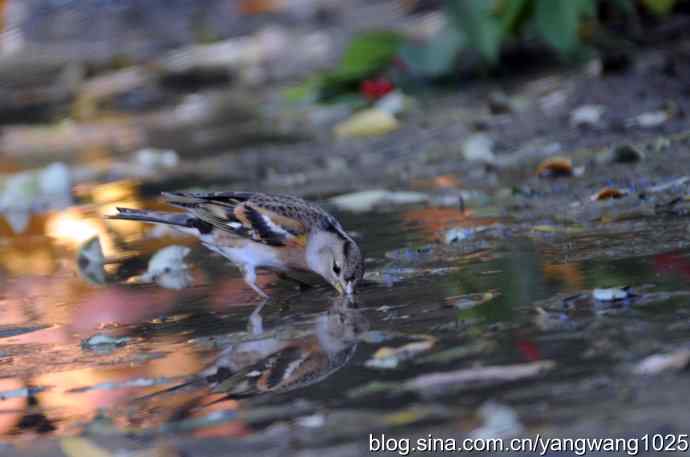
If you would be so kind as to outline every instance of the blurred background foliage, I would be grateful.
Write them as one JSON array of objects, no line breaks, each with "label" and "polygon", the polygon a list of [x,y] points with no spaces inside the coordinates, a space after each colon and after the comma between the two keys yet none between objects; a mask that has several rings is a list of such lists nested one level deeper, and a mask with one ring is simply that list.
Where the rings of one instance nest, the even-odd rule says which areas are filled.
[{"label": "blurred background foliage", "polygon": [[334,70],[315,76],[302,85],[290,89],[285,93],[292,99],[307,98],[328,101],[354,91],[373,78],[380,82],[382,76],[393,80],[399,86],[410,80],[439,80],[457,76],[461,68],[484,74],[501,68],[507,49],[528,48],[544,55],[551,55],[564,64],[584,61],[595,52],[613,55],[618,58],[644,39],[644,24],[662,22],[676,7],[687,6],[686,0],[447,0],[443,3],[444,21],[436,33],[423,39],[416,39],[385,31],[365,32],[353,38],[340,63]]}]

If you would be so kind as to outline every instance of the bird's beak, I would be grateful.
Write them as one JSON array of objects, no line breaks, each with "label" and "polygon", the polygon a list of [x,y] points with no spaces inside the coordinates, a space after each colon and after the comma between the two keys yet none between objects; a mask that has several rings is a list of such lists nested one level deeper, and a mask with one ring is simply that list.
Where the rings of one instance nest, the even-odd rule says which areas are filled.
[{"label": "bird's beak", "polygon": [[345,290],[342,284],[341,283],[336,281],[336,282],[333,283],[334,288],[336,289],[340,296],[345,294]]}]

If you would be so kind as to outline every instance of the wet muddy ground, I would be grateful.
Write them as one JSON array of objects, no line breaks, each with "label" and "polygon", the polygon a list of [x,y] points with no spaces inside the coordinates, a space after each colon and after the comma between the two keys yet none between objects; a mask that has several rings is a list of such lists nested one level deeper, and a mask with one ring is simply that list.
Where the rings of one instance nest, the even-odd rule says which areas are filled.
[{"label": "wet muddy ground", "polygon": [[[81,175],[70,192],[75,201],[58,209],[35,210],[21,236],[0,221],[0,450],[3,455],[156,455],[160,456],[283,455],[365,455],[370,433],[389,436],[457,438],[491,436],[638,437],[646,433],[687,433],[687,366],[690,356],[690,234],[687,214],[690,190],[687,80],[678,75],[688,66],[681,51],[653,50],[641,53],[631,68],[613,75],[585,69],[540,70],[531,76],[470,83],[460,92],[420,91],[397,132],[371,139],[333,140],[330,126],[305,122],[304,108],[274,107],[275,92],[251,94],[270,120],[245,125],[238,141],[235,117],[222,110],[183,125],[167,124],[159,115],[189,101],[176,97],[169,108],[125,114],[123,128],[135,146],[174,147],[181,161],[172,169],[132,176],[127,156],[116,148],[54,151]],[[103,221],[118,206],[160,207],[158,191],[189,188],[279,191],[307,196],[333,209],[361,244],[367,258],[367,281],[353,303],[341,300],[324,284],[305,291],[269,275],[259,277],[273,297],[257,315],[256,298],[235,270],[188,238],[135,223]],[[153,253],[168,245],[191,246],[181,290],[138,283]],[[1,137],[7,172],[53,161],[50,149],[26,161],[25,154],[46,138],[8,126]],[[369,202],[352,212],[329,197],[381,188],[416,192],[412,203]],[[105,256],[103,276],[95,285],[77,256],[85,241],[97,235]],[[494,140],[493,156],[472,161],[462,153],[467,137],[480,133]],[[604,105],[603,115],[590,125],[573,125],[572,112],[583,105]],[[552,155],[571,159],[570,169],[545,165],[538,176],[538,163]],[[643,126],[637,115],[665,112],[662,122]],[[217,88],[197,93],[197,101],[217,98]],[[514,101],[510,107],[496,102],[498,90]],[[93,121],[110,129],[106,115]]]},{"label": "wet muddy ground", "polygon": [[[368,259],[368,280],[354,304],[341,302],[326,286],[300,293],[287,282],[270,286],[274,298],[252,319],[252,295],[222,260],[195,249],[190,260],[195,285],[179,292],[148,285],[90,287],[74,273],[74,254],[51,245],[69,242],[71,233],[58,234],[48,242],[38,234],[21,257],[27,262],[5,276],[1,328],[3,425],[10,455],[55,455],[56,448],[157,449],[158,455],[225,455],[236,452],[357,455],[365,451],[369,432],[408,437],[431,435],[455,438],[474,436],[492,421],[481,414],[488,403],[504,406],[517,417],[489,432],[503,436],[528,436],[538,432],[550,436],[634,436],[643,432],[684,433],[686,413],[680,399],[687,388],[682,361],[648,373],[639,367],[650,354],[680,354],[687,364],[689,317],[687,222],[676,217],[621,222],[570,233],[544,228],[532,230],[494,219],[473,218],[466,228],[488,227],[451,246],[431,243],[427,228],[413,217],[417,209],[343,217],[347,226],[359,234]],[[186,241],[171,237],[151,241],[137,228],[123,235],[128,239],[127,262],[111,264],[122,275],[143,269],[138,255],[156,245]],[[627,286],[619,300],[594,299],[592,289]],[[284,380],[280,375],[281,364],[307,359],[306,367]],[[3,245],[3,255],[16,258],[11,241]],[[166,393],[166,389],[188,381],[192,385]],[[214,392],[220,375],[225,380],[221,392]],[[84,434],[84,442],[63,438]],[[454,209],[458,221],[467,216]]]}]

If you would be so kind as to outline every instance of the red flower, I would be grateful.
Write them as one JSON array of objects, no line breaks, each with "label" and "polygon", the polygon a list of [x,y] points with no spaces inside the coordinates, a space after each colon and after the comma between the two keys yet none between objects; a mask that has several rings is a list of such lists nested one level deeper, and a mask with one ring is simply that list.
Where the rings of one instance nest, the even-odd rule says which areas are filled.
[{"label": "red flower", "polygon": [[388,79],[381,77],[362,81],[360,88],[360,92],[370,101],[377,100],[395,89],[395,87]]},{"label": "red flower", "polygon": [[534,342],[527,340],[523,340],[516,341],[516,345],[519,351],[522,355],[527,361],[536,361],[542,359],[540,351],[538,347]]}]

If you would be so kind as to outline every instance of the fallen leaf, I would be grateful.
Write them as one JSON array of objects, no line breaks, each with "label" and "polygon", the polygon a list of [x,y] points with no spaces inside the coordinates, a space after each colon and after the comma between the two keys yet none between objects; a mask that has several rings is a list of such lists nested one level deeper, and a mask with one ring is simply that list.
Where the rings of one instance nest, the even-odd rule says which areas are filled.
[{"label": "fallen leaf", "polygon": [[630,119],[626,123],[626,127],[634,127],[636,126],[644,128],[654,128],[659,126],[668,121],[670,117],[668,112],[663,110],[656,111],[643,113]]},{"label": "fallen leaf", "polygon": [[571,159],[563,157],[550,157],[541,162],[537,168],[537,176],[542,177],[568,177],[573,176],[574,172],[573,164]]},{"label": "fallen leaf", "polygon": [[525,429],[524,425],[520,422],[517,414],[511,407],[490,401],[481,406],[478,412],[483,422],[481,426],[470,432],[469,436],[475,439],[482,439],[511,438],[523,433]]},{"label": "fallen leaf", "polygon": [[375,352],[372,358],[365,363],[365,366],[372,368],[385,369],[390,369],[397,368],[400,363],[413,357],[422,352],[430,350],[436,344],[436,338],[430,337],[424,340],[411,342],[399,347],[382,347]]},{"label": "fallen leaf", "polygon": [[323,414],[314,414],[308,416],[302,417],[296,420],[296,423],[302,427],[309,428],[318,428],[323,426],[327,422]]},{"label": "fallen leaf", "polygon": [[630,290],[626,286],[621,288],[595,289],[592,291],[592,295],[595,300],[602,301],[611,301],[622,300],[631,296]]},{"label": "fallen leaf", "polygon": [[490,301],[499,296],[499,293],[495,291],[486,291],[488,292],[481,293],[469,294],[461,296],[452,297],[448,297],[447,301],[448,301],[456,308],[461,310],[473,308],[480,305]]},{"label": "fallen leaf", "polygon": [[486,134],[478,133],[469,136],[463,143],[462,148],[462,152],[465,159],[472,162],[476,162],[478,161],[491,163],[495,161],[495,156],[493,151],[494,145],[494,140]]},{"label": "fallen leaf", "polygon": [[619,199],[625,197],[628,193],[627,191],[615,188],[605,187],[595,194],[590,197],[591,201],[600,201],[612,199]]},{"label": "fallen leaf", "polygon": [[103,334],[97,334],[81,341],[81,346],[83,350],[93,350],[97,352],[110,352],[115,348],[124,346],[131,338],[125,337],[115,337]]},{"label": "fallen leaf", "polygon": [[449,387],[456,387],[467,386],[485,383],[499,383],[510,382],[537,376],[556,367],[555,362],[549,360],[530,362],[531,363],[498,366],[476,367],[447,372],[434,373],[422,375],[407,381],[403,385],[403,390],[424,391],[443,389]]},{"label": "fallen leaf", "polygon": [[575,127],[584,126],[588,126],[595,127],[600,125],[602,116],[606,110],[606,107],[602,105],[582,105],[571,112],[570,119],[570,124]]},{"label": "fallen leaf", "polygon": [[54,163],[44,168],[26,171],[6,176],[0,176],[0,210],[5,216],[15,233],[22,233],[27,227],[32,213],[53,209],[62,209],[72,204],[71,187],[71,173],[68,167],[62,163]]},{"label": "fallen leaf", "polygon": [[433,187],[442,189],[447,188],[460,188],[462,185],[461,181],[456,177],[452,175],[443,175],[433,178]]},{"label": "fallen leaf", "polygon": [[162,287],[170,289],[180,289],[188,287],[192,284],[192,279],[187,265],[184,260],[191,250],[187,247],[183,246],[172,245],[160,250],[153,255],[149,262],[147,272],[139,279],[143,282],[154,282]]},{"label": "fallen leaf", "polygon": [[106,275],[104,267],[104,257],[99,237],[96,236],[83,243],[78,252],[77,259],[78,271],[82,277],[93,284],[102,285],[106,283]]},{"label": "fallen leaf", "polygon": [[410,181],[413,188],[424,189],[458,189],[463,186],[462,182],[455,176],[451,175],[442,175],[429,179],[414,179]]},{"label": "fallen leaf", "polygon": [[681,349],[668,354],[656,354],[646,357],[635,366],[633,370],[636,374],[647,375],[657,374],[664,371],[671,370],[677,371],[686,368],[690,362],[690,349]]},{"label": "fallen leaf", "polygon": [[374,136],[378,136],[386,134],[396,130],[400,127],[398,120],[390,113],[377,108],[371,108],[356,113],[348,119],[335,125],[334,130],[336,137],[341,138],[348,138]]},{"label": "fallen leaf", "polygon": [[384,205],[401,205],[419,203],[423,203],[429,200],[429,196],[425,193],[405,191],[390,191],[383,189],[374,189],[364,191],[351,193],[337,196],[330,199],[331,203],[340,209],[355,212],[365,212]]}]

